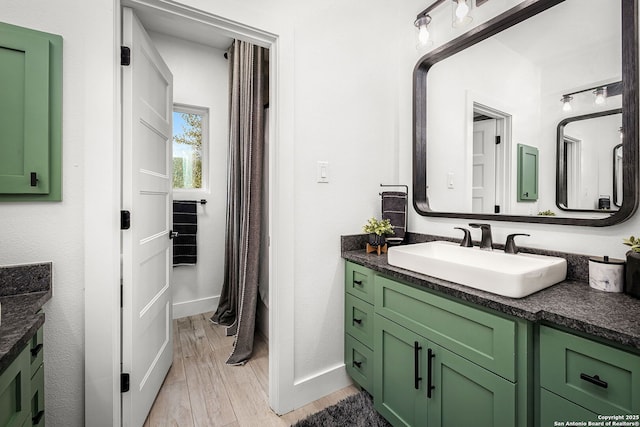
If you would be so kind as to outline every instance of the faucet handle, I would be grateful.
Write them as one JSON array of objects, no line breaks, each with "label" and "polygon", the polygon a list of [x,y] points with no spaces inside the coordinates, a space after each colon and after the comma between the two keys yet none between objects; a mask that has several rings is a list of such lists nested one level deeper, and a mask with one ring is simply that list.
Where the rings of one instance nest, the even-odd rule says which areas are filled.
[{"label": "faucet handle", "polygon": [[515,237],[518,236],[530,236],[529,234],[523,233],[515,233],[507,236],[507,237],[504,250],[505,253],[514,254],[518,254],[519,250],[515,243]]},{"label": "faucet handle", "polygon": [[460,244],[460,246],[465,247],[473,247],[472,239],[471,238],[471,234],[469,230],[465,228],[459,227],[454,227],[454,229],[458,229],[463,231],[464,232],[464,236]]}]

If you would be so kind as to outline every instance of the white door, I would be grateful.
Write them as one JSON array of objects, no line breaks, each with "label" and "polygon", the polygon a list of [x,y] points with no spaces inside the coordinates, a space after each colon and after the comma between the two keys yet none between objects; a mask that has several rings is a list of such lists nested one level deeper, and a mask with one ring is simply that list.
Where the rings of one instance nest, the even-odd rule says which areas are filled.
[{"label": "white door", "polygon": [[131,65],[122,67],[123,103],[123,124],[122,209],[131,211],[131,228],[122,232],[122,274],[123,282],[122,315],[122,372],[130,374],[130,390],[122,394],[122,414],[124,426],[142,426],[172,362],[172,312],[171,289],[172,248],[170,238],[172,219],[172,175],[171,171],[172,135],[172,75],[131,9],[125,8],[123,12],[123,44],[131,49]]},{"label": "white door", "polygon": [[473,127],[473,158],[472,201],[473,213],[494,213],[494,209],[496,202],[496,119],[488,119],[474,122]]}]

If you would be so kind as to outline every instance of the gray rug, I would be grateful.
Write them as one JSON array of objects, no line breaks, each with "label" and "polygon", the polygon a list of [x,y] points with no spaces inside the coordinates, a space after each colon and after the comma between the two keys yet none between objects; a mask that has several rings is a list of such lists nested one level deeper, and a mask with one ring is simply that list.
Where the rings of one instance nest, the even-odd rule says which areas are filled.
[{"label": "gray rug", "polygon": [[331,406],[296,423],[291,427],[391,427],[391,425],[380,415],[374,409],[372,400],[368,393],[363,391],[359,393],[348,397]]}]

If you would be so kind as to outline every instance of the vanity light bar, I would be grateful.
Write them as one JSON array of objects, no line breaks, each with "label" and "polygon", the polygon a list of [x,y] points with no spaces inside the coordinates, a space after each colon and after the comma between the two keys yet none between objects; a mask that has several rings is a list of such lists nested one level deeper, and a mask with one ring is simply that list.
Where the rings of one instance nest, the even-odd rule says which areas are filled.
[{"label": "vanity light bar", "polygon": [[606,97],[620,95],[622,94],[622,81],[597,86],[573,92],[565,94],[563,94],[560,100],[563,104],[563,111],[571,111],[571,107],[570,103],[573,99],[573,95],[589,92],[592,92],[596,97],[596,104],[603,104]]}]

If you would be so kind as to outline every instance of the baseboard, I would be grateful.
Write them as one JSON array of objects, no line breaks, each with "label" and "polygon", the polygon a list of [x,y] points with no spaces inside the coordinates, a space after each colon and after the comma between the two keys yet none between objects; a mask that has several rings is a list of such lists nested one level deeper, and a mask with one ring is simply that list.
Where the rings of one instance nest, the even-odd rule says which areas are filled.
[{"label": "baseboard", "polygon": [[294,386],[294,392],[292,395],[293,400],[291,407],[295,408],[299,408],[309,403],[319,399],[348,386],[354,384],[346,372],[345,365],[342,363],[323,372],[295,381]]},{"label": "baseboard", "polygon": [[173,319],[176,319],[213,311],[218,305],[220,297],[216,296],[214,297],[210,297],[189,301],[173,303]]}]

